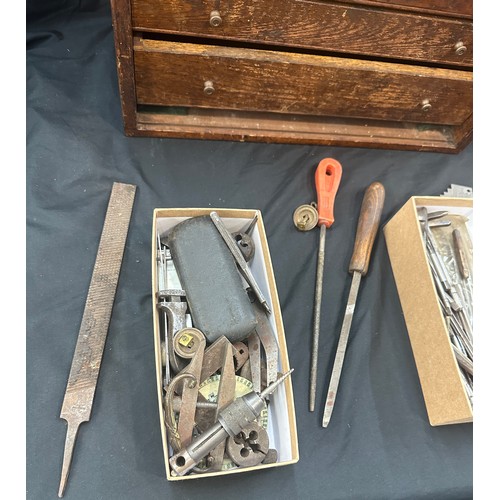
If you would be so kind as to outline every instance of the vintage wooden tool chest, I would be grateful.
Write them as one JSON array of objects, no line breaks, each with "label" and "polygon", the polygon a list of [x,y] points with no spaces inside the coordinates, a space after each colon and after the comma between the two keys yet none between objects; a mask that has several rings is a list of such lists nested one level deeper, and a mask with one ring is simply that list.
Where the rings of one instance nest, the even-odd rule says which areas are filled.
[{"label": "vintage wooden tool chest", "polygon": [[341,2],[324,0],[111,0],[120,91],[125,134],[133,136],[176,137],[315,144],[453,152],[461,150],[471,139],[473,98],[473,49],[472,0],[345,0]]}]

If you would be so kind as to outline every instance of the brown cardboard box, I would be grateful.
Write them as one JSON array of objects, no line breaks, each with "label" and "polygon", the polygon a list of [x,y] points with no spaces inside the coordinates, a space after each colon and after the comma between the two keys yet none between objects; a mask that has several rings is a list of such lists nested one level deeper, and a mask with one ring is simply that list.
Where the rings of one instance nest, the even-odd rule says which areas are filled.
[{"label": "brown cardboard box", "polygon": [[473,199],[440,197],[412,197],[408,201],[384,227],[384,231],[389,255],[417,368],[430,423],[434,426],[459,423],[473,422],[473,411],[460,377],[458,365],[455,358],[427,259],[417,215],[417,207],[426,206],[430,211],[447,209],[451,212],[472,216]]},{"label": "brown cardboard box", "polygon": [[268,431],[270,439],[270,447],[278,450],[278,463],[242,468],[238,468],[203,474],[193,474],[180,477],[172,475],[168,461],[170,455],[163,410],[162,393],[162,369],[160,327],[156,304],[157,280],[156,250],[157,246],[157,231],[162,238],[173,226],[189,217],[207,215],[215,209],[230,232],[246,227],[257,213],[258,221],[252,235],[256,247],[255,254],[250,267],[255,278],[271,306],[273,313],[270,318],[279,346],[279,371],[285,372],[290,369],[288,358],[285,335],[279,302],[266,235],[260,211],[252,210],[201,208],[180,208],[162,209],[154,209],[152,240],[152,283],[155,355],[158,399],[160,418],[160,424],[166,470],[168,480],[184,480],[250,471],[296,463],[299,459],[298,444],[291,377],[287,378],[272,395],[268,410]]}]

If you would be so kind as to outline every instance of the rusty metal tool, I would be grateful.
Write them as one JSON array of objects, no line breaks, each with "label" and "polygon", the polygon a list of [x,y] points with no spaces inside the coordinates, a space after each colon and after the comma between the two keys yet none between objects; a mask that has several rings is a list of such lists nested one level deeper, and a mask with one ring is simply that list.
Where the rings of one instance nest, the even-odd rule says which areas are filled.
[{"label": "rusty metal tool", "polygon": [[[166,255],[167,247],[162,244],[159,233],[157,233],[157,246],[156,251],[157,273],[157,295],[159,291],[167,288],[167,264]],[[169,350],[169,345],[167,335],[168,327],[167,314],[164,310],[161,315],[163,320],[162,324],[164,335],[164,339],[161,344],[162,360],[162,365],[164,368],[163,377],[164,381],[163,385],[165,389],[169,383],[171,376],[169,359],[170,355]]]},{"label": "rusty metal tool", "polygon": [[181,287],[170,252],[167,246],[162,243],[159,234],[157,234],[157,277],[158,275],[157,307],[163,318],[163,330],[165,339],[162,348],[164,367],[164,389],[168,386],[171,376],[171,367],[174,374],[179,373],[186,363],[175,354],[173,347],[173,337],[176,332],[187,326],[187,305],[185,292]]},{"label": "rusty metal tool", "polygon": [[113,305],[135,196],[136,186],[115,182],[112,187],[86,301],[61,411],[60,418],[67,420],[67,432],[64,451],[61,477],[58,496],[63,496],[68,477],[78,430],[81,423],[89,421]]},{"label": "rusty metal tool", "polygon": [[192,441],[192,443],[174,455],[169,459],[169,463],[174,473],[179,476],[184,476],[189,472],[207,455],[220,443],[225,441],[228,436],[236,436],[260,415],[261,411],[266,407],[266,397],[270,396],[283,381],[292,374],[293,368],[280,377],[272,384],[259,394],[253,391],[237,399],[221,411],[218,416],[218,421],[210,428]]},{"label": "rusty metal tool", "polygon": [[241,342],[236,342],[233,344],[234,352],[233,356],[234,358],[234,364],[235,372],[241,369],[248,359],[249,355],[248,347],[245,343]]},{"label": "rusty metal tool", "polygon": [[[197,411],[195,420],[197,429],[203,431],[213,425],[217,420],[218,414],[234,400],[235,396],[236,381],[234,356],[236,351],[235,347],[224,336],[220,338],[206,350],[203,366],[200,375],[202,382],[204,382],[217,371],[220,371],[218,382],[215,408],[197,408]],[[205,460],[208,467],[204,472],[210,471],[218,471],[222,469],[224,456],[224,446],[222,442],[212,450]],[[198,394],[198,404],[199,400],[202,395]]]},{"label": "rusty metal tool", "polygon": [[[216,373],[200,383],[198,402],[217,404],[217,400],[219,395],[221,380],[221,374]],[[235,376],[235,386],[233,400],[243,396],[253,391],[257,391],[251,380],[239,376]],[[197,431],[204,432],[211,427],[216,420],[210,420],[203,417],[200,420],[197,413],[196,422]],[[257,418],[257,422],[263,427],[267,429],[269,421],[269,416],[267,406],[265,406]]]},{"label": "rusty metal tool", "polygon": [[[232,345],[228,343],[226,347],[222,365],[220,378],[217,397],[217,408],[215,417],[212,423],[217,422],[217,417],[223,409],[233,402],[235,395],[236,379],[233,358],[233,349]],[[224,456],[224,443],[219,443],[210,453],[210,458],[208,462],[210,465],[210,469],[214,471],[219,471],[222,469]]]},{"label": "rusty metal tool", "polygon": [[185,367],[185,363],[177,356],[174,349],[173,340],[175,333],[185,328],[186,328],[186,322],[187,302],[174,300],[181,297],[170,296],[174,299],[172,301],[163,301],[157,304],[158,309],[166,314],[167,319],[166,324],[165,337],[166,335],[165,350],[168,357],[169,364],[169,370],[165,372],[165,383],[168,384],[168,380],[170,376],[170,367],[174,373],[178,373]]},{"label": "rusty metal tool", "polygon": [[[263,346],[266,360],[266,370],[267,374],[266,381],[266,385],[268,385],[276,380],[278,372],[278,354],[279,350],[277,340],[271,325],[270,320],[266,313],[259,307],[250,290],[249,297],[255,307],[255,314],[257,321],[257,325],[256,332],[259,339]],[[253,349],[255,349],[254,344],[252,344]]]},{"label": "rusty metal tool", "polygon": [[239,375],[244,378],[251,380],[252,379],[251,372],[250,359],[248,358],[241,368],[240,371]]},{"label": "rusty metal tool", "polygon": [[181,438],[178,429],[177,419],[175,413],[179,413],[182,408],[182,398],[175,409],[175,394],[181,381],[183,384],[187,382],[191,387],[195,387],[197,383],[196,377],[190,373],[180,373],[173,377],[169,384],[166,388],[166,392],[164,400],[165,422],[167,429],[167,437],[170,445],[175,453],[182,449]]},{"label": "rusty metal tool", "polygon": [[[182,404],[182,398],[174,394],[170,400],[170,404],[174,412],[179,412],[181,408]],[[204,401],[197,401],[196,406],[197,409],[203,409],[216,410],[217,406],[217,403],[210,402]]]},{"label": "rusty metal tool", "polygon": [[310,380],[309,411],[313,412],[315,408],[315,404],[317,381],[317,373],[321,306],[325,251],[326,229],[330,227],[334,221],[334,203],[336,195],[340,182],[342,174],[342,169],[341,165],[337,160],[329,158],[324,158],[319,164],[316,170],[315,177],[315,181],[318,199],[317,203],[318,209],[318,224],[320,228],[320,234],[317,263],[313,331],[311,361]]},{"label": "rusty metal tool", "polygon": [[[206,404],[213,404],[217,405],[216,401],[220,398],[221,382],[222,374],[214,374],[203,382],[200,386],[199,397],[199,402],[202,401]],[[215,471],[217,466],[216,447],[192,470],[197,473]],[[240,376],[235,376],[235,382],[234,393],[232,401],[247,394],[253,390],[253,385],[251,381]],[[200,434],[210,428],[218,421],[214,411],[212,411],[213,419],[207,418],[208,414],[198,419],[198,412],[197,415],[196,427]],[[268,425],[268,410],[266,405],[261,412],[256,421],[262,428],[266,429]],[[236,466],[224,452],[221,470],[228,470]],[[218,445],[225,449],[224,442],[222,442]],[[267,456],[264,460],[273,458]],[[180,450],[176,450],[175,453]]]},{"label": "rusty metal tool", "polygon": [[[231,344],[225,336],[221,336],[214,342],[207,347],[205,351],[202,369],[200,378],[202,382],[222,368],[224,363],[226,348],[227,345],[231,346],[233,358],[236,356],[236,350],[235,346],[239,343]],[[235,359],[234,363],[236,363]]]},{"label": "rusty metal tool", "polygon": [[158,302],[157,307],[163,314],[164,324],[165,346],[166,360],[170,361],[165,366],[164,387],[168,385],[170,378],[170,367],[176,375],[184,368],[186,364],[175,352],[173,342],[173,338],[176,333],[187,326],[187,315],[188,305],[186,301],[186,293],[181,287],[180,283],[170,251],[166,245],[160,252],[159,264],[158,285],[159,289],[157,293]]},{"label": "rusty metal tool", "polygon": [[[217,396],[213,401],[217,403],[214,408],[201,408],[197,409],[195,421],[198,429],[203,431],[210,427],[216,421],[217,413],[234,399],[236,382],[235,371],[235,359],[236,349],[225,336],[220,337],[206,349],[201,372],[200,377],[202,385],[217,372],[220,371],[217,387]],[[202,395],[199,390],[198,401],[199,402]]]},{"label": "rusty metal tool", "polygon": [[223,239],[229,248],[243,276],[254,292],[259,302],[266,311],[267,313],[271,314],[271,310],[248,265],[237,244],[227,229],[217,213],[214,211],[210,213],[212,221],[221,235]]},{"label": "rusty metal tool", "polygon": [[249,467],[257,465],[263,462],[269,451],[269,438],[266,430],[260,426],[256,422],[252,422],[236,436],[229,436],[226,445],[226,450],[229,457],[236,465],[243,467]]},{"label": "rusty metal tool", "polygon": [[179,373],[183,374],[190,373],[194,379],[184,381],[182,392],[182,400],[181,409],[179,413],[178,426],[177,430],[180,438],[181,445],[184,446],[191,442],[195,421],[196,406],[204,356],[206,343],[206,339],[202,332],[195,328],[184,328],[176,333],[173,340],[175,353],[182,358],[190,360],[189,364]]},{"label": "rusty metal tool", "polygon": [[255,244],[252,239],[251,235],[255,226],[257,222],[257,214],[252,220],[245,231],[241,231],[233,232],[232,235],[237,244],[237,245],[246,261],[249,262],[254,257],[255,251]]},{"label": "rusty metal tool", "polygon": [[261,389],[262,385],[261,378],[261,345],[260,338],[255,330],[248,338],[249,356],[251,379],[254,386],[257,391]]},{"label": "rusty metal tool", "polygon": [[369,186],[365,192],[358,221],[357,229],[353,252],[349,266],[349,271],[353,276],[346,309],[340,335],[327,395],[323,418],[322,427],[328,427],[336,398],[349,335],[361,278],[367,274],[373,244],[378,230],[385,198],[385,191],[383,185],[377,181]]}]

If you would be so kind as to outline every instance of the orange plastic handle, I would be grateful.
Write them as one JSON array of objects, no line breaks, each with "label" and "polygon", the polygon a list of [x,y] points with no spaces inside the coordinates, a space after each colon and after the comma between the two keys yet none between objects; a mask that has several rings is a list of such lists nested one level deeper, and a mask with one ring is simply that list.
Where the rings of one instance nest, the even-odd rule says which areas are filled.
[{"label": "orange plastic handle", "polygon": [[315,177],[315,181],[318,200],[318,225],[324,225],[328,228],[334,223],[334,204],[335,198],[340,182],[342,174],[342,166],[337,160],[330,158],[324,158],[319,164],[316,170]]}]

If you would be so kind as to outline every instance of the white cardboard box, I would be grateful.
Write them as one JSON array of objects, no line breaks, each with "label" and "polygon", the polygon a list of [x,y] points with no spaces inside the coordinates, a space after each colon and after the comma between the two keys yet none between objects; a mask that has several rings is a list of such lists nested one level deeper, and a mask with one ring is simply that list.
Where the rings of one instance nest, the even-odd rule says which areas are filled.
[{"label": "white cardboard box", "polygon": [[290,370],[284,329],[268,244],[260,211],[254,210],[199,208],[159,208],[154,210],[152,240],[152,283],[155,359],[160,424],[166,470],[168,480],[184,480],[244,472],[292,464],[299,460],[298,443],[291,377],[287,378],[272,395],[268,410],[268,432],[270,440],[270,447],[278,450],[278,463],[226,470],[202,474],[193,474],[180,477],[172,474],[168,460],[171,455],[167,438],[167,430],[164,419],[162,379],[162,361],[159,317],[156,306],[157,280],[157,232],[162,238],[178,223],[190,217],[206,215],[215,210],[219,215],[230,232],[246,227],[253,218],[258,215],[257,224],[252,234],[255,245],[255,255],[251,263],[251,270],[272,309],[271,321],[279,346],[279,372],[285,372]]}]

